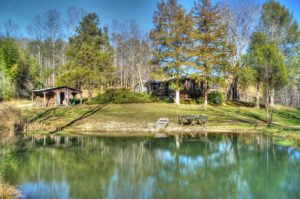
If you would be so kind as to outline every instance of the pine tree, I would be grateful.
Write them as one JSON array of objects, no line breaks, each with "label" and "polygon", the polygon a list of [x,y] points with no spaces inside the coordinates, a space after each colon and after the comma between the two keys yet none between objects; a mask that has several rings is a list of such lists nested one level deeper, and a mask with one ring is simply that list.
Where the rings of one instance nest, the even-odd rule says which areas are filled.
[{"label": "pine tree", "polygon": [[250,48],[249,53],[251,66],[257,71],[257,79],[262,82],[265,89],[265,105],[267,112],[267,123],[269,127],[272,121],[272,106],[270,106],[270,98],[272,94],[272,90],[276,88],[281,88],[287,83],[288,79],[287,71],[284,64],[284,58],[283,54],[275,43],[270,42],[265,34],[261,32],[255,32],[251,38]]},{"label": "pine tree", "polygon": [[[289,66],[293,64],[293,60],[295,60],[295,57],[299,56],[300,32],[297,21],[293,19],[293,16],[286,7],[274,0],[270,0],[263,5],[262,13],[259,24],[258,31],[262,32],[266,35],[266,39],[273,44],[278,46],[282,53],[283,53],[286,67],[289,69],[290,77],[294,76],[294,70],[290,70]],[[292,100],[293,93],[296,91],[294,81],[290,81],[290,83],[286,86],[284,90],[272,90],[270,98],[271,98],[271,107],[275,106],[274,102],[275,94],[283,93],[285,100],[286,106],[288,101],[288,92],[289,92]]]},{"label": "pine tree", "polygon": [[59,83],[62,84],[72,86],[78,88],[87,88],[89,92],[89,100],[92,96],[91,90],[96,87],[98,88],[107,84],[110,75],[112,71],[112,49],[109,42],[108,34],[108,30],[105,28],[98,28],[99,22],[98,16],[94,13],[90,13],[82,19],[81,23],[77,30],[77,34],[69,39],[69,46],[67,50],[67,61],[66,65],[61,68],[61,73],[62,73],[59,77]]},{"label": "pine tree", "polygon": [[264,4],[263,7],[258,30],[266,35],[269,40],[278,45],[285,56],[286,59],[294,55],[296,49],[299,44],[300,38],[300,33],[297,21],[293,19],[293,16],[286,7],[282,5],[278,2],[274,0],[270,0]]},{"label": "pine tree", "polygon": [[194,22],[194,30],[192,35],[193,41],[193,46],[190,54],[194,63],[193,65],[195,69],[195,74],[199,81],[203,82],[204,105],[207,106],[207,98],[210,85],[215,79],[216,75],[221,74],[224,67],[228,66],[228,59],[232,51],[231,49],[232,47],[227,41],[226,31],[226,27],[221,22],[221,17],[219,9],[217,5],[213,5],[209,0],[200,0],[195,3],[192,10]]},{"label": "pine tree", "polygon": [[161,1],[157,6],[157,10],[154,15],[153,20],[155,28],[151,31],[150,36],[153,42],[155,49],[155,58],[157,63],[160,63],[170,77],[176,79],[172,86],[176,93],[176,97],[175,101],[178,106],[180,103],[180,91],[181,87],[179,81],[184,69],[184,66],[187,62],[187,47],[190,42],[190,36],[192,25],[192,19],[190,15],[186,13],[182,6],[178,4],[177,0],[169,0],[165,1]]}]

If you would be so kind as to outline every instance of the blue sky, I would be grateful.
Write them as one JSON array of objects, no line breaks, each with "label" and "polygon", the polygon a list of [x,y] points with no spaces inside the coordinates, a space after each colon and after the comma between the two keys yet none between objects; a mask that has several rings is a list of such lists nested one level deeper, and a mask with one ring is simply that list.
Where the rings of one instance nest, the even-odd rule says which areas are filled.
[{"label": "blue sky", "polygon": [[[62,13],[62,17],[65,18],[65,14],[68,7],[73,6],[85,9],[89,12],[96,12],[100,18],[101,24],[103,25],[107,25],[111,24],[113,20],[124,21],[128,19],[135,19],[143,30],[148,31],[152,26],[152,18],[156,5],[159,0],[0,0],[0,23],[1,25],[9,18],[13,19],[19,26],[20,31],[23,36],[27,36],[26,29],[27,26],[35,15],[45,13],[47,10],[55,8]],[[278,0],[283,4],[292,12],[295,18],[300,22],[300,0]],[[194,0],[178,0],[186,9],[190,9]],[[257,0],[262,3],[265,0]]]}]

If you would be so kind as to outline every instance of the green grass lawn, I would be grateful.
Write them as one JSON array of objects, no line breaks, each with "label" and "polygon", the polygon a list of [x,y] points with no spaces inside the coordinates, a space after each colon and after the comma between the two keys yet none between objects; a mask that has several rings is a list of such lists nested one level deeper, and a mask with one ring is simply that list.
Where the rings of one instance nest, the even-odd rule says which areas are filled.
[{"label": "green grass lawn", "polygon": [[[139,128],[148,128],[155,123],[158,118],[165,117],[170,119],[169,129],[180,127],[177,123],[177,115],[182,114],[205,115],[209,117],[208,122],[205,128],[217,131],[235,131],[272,133],[278,135],[283,135],[296,137],[300,136],[300,110],[289,108],[278,108],[274,111],[272,127],[267,128],[265,121],[265,109],[258,109],[234,105],[235,104],[220,106],[209,106],[205,108],[200,105],[182,105],[178,106],[171,104],[156,103],[154,104],[119,104],[97,105],[88,105],[73,107],[37,108],[26,108],[22,109],[22,114],[29,122],[46,126],[63,127],[63,131],[100,131],[107,127],[116,127],[111,130],[116,131],[123,128],[135,130]],[[188,126],[183,128],[196,130],[204,127],[201,126]],[[88,130],[84,128],[89,126]]]}]

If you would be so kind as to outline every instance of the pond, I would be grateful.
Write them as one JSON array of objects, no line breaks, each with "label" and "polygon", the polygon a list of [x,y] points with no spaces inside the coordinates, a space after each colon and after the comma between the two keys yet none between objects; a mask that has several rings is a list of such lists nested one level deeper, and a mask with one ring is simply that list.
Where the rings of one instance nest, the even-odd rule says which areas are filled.
[{"label": "pond", "polygon": [[253,136],[221,135],[210,135],[197,138],[137,138],[81,137],[77,136],[71,137],[43,137],[39,138],[29,137],[26,141],[26,151],[3,156],[0,160],[0,171],[8,182],[19,187],[24,198],[37,199],[45,199],[49,198],[66,199],[113,198],[128,199],[153,198],[157,199],[194,198],[201,198],[274,199],[300,199],[300,150],[296,147],[288,147],[276,145],[273,138]]}]

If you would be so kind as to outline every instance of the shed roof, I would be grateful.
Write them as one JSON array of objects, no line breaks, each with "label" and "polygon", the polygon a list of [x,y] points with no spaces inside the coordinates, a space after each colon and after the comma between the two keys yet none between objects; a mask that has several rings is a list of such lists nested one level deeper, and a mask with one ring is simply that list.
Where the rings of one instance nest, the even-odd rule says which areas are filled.
[{"label": "shed roof", "polygon": [[32,90],[32,92],[41,92],[50,91],[57,90],[65,88],[73,91],[80,92],[80,93],[83,91],[80,90],[65,86],[58,86],[60,87],[55,87],[40,89]]}]

